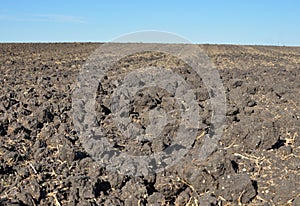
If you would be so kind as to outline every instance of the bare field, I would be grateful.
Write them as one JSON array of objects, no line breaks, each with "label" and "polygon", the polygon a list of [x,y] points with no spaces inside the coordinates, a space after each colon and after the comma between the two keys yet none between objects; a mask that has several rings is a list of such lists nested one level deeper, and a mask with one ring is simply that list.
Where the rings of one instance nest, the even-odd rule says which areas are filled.
[{"label": "bare field", "polygon": [[[108,131],[107,139],[121,152],[127,152],[137,155],[149,155],[163,150],[171,144],[176,124],[167,126],[162,137],[151,142],[138,142],[123,138],[113,126],[107,122],[111,115],[109,99],[117,81],[121,80],[127,72],[149,65],[169,68],[185,78],[194,87],[201,114],[202,121],[196,138],[190,151],[182,161],[163,172],[145,177],[135,177],[123,175],[108,170],[97,163],[85,150],[74,128],[72,120],[72,95],[80,69],[91,53],[101,45],[92,43],[58,43],[56,44],[0,44],[0,174],[0,205],[192,205],[300,205],[300,59],[300,47],[235,46],[231,45],[199,45],[211,59],[221,76],[226,93],[227,108],[224,132],[219,143],[220,147],[204,161],[200,161],[192,155],[203,145],[203,136],[209,132],[211,111],[209,96],[200,78],[192,73],[187,65],[172,57],[158,53],[144,53],[125,58],[118,62],[104,81],[96,99],[98,123]],[[147,116],[151,109],[159,106],[171,111],[178,109],[178,105],[169,100],[172,96],[158,89],[152,88],[139,93],[131,103],[133,121],[142,128],[149,123]]]}]

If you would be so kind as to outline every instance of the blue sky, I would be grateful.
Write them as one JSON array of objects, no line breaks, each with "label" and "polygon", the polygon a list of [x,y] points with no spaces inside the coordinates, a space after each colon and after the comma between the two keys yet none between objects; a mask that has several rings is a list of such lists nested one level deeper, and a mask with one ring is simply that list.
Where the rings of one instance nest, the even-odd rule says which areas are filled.
[{"label": "blue sky", "polygon": [[300,47],[300,1],[292,0],[273,1],[269,0],[207,0],[203,1],[181,0],[113,0],[109,1],[95,0],[54,0],[48,1],[34,0],[3,0],[0,4],[0,42],[70,42],[79,41],[106,42],[126,33],[144,30],[153,30],[171,32],[184,37],[194,43],[233,44],[291,45]]}]

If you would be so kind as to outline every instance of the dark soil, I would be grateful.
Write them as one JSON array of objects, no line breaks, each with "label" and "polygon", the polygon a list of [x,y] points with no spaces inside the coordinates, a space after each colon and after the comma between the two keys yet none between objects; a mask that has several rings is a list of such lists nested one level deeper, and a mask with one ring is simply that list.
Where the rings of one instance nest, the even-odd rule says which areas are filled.
[{"label": "dark soil", "polygon": [[[86,61],[88,57],[101,44],[80,43],[60,44],[0,44],[0,165],[0,205],[192,205],[300,205],[300,83],[299,79],[300,63],[300,47],[290,47],[200,45],[218,69],[226,91],[227,105],[226,122],[219,149],[203,162],[192,156],[203,143],[203,136],[209,132],[211,114],[209,96],[201,80],[186,64],[175,58],[161,53],[149,52],[134,55],[120,60],[99,87],[96,99],[98,123],[109,131],[107,138],[118,150],[136,155],[148,155],[163,150],[170,145],[178,124],[178,113],[174,113],[174,119],[163,131],[158,139],[136,142],[122,137],[114,126],[108,123],[111,114],[109,98],[117,81],[123,78],[126,73],[144,66],[157,66],[170,68],[183,77],[194,88],[201,113],[202,123],[198,129],[198,135],[191,150],[182,161],[163,172],[145,177],[127,176],[111,171],[97,163],[83,147],[72,121],[72,95],[80,69]],[[139,92],[132,101],[130,118],[141,128],[149,124],[148,114],[152,108],[160,107],[167,111],[176,111],[179,107],[168,92],[153,87]]]}]

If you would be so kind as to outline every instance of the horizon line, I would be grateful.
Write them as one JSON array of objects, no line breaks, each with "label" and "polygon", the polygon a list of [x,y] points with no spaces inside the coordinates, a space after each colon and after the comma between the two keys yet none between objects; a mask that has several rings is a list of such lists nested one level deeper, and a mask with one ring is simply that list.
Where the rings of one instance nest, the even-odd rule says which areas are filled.
[{"label": "horizon line", "polygon": [[[175,42],[177,43],[167,42],[168,43],[160,42],[119,42],[99,41],[0,41],[0,44],[73,44],[79,43],[82,44],[86,43],[95,44],[115,43],[120,43],[127,44],[134,43],[153,44],[188,44],[186,43],[181,43]],[[204,43],[192,42],[189,44],[204,45],[224,45],[231,46],[229,45],[236,46],[266,46],[285,47],[300,47],[300,45],[294,45],[286,44],[279,45],[281,44],[250,44],[230,43]]]}]

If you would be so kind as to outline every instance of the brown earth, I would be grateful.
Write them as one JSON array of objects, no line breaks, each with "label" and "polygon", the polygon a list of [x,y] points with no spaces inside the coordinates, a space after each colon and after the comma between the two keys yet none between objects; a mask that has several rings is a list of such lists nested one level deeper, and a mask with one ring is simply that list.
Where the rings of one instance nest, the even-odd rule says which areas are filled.
[{"label": "brown earth", "polygon": [[[174,125],[168,125],[161,138],[151,142],[134,142],[117,135],[117,129],[105,121],[110,117],[109,98],[117,80],[123,79],[125,72],[149,65],[171,68],[186,79],[196,92],[196,99],[201,109],[202,121],[192,148],[182,161],[163,172],[145,177],[131,177],[108,170],[95,161],[84,149],[72,123],[72,95],[80,69],[86,61],[88,57],[101,44],[83,43],[57,44],[0,44],[0,100],[0,205],[191,205],[300,205],[300,83],[299,79],[300,63],[300,47],[237,46],[226,45],[200,45],[218,69],[226,91],[227,105],[226,122],[219,149],[204,161],[200,161],[192,156],[203,143],[203,136],[210,131],[210,106],[209,96],[200,78],[193,74],[188,66],[173,57],[159,53],[143,53],[120,60],[102,83],[96,99],[98,105],[96,109],[98,122],[109,131],[108,138],[121,152],[146,155],[163,150],[172,142],[172,136],[178,122],[174,121]],[[132,103],[132,120],[141,126],[149,124],[147,115],[152,108],[160,106],[170,110],[178,109],[176,104],[170,100],[172,96],[161,90],[152,88],[139,92]]]}]

